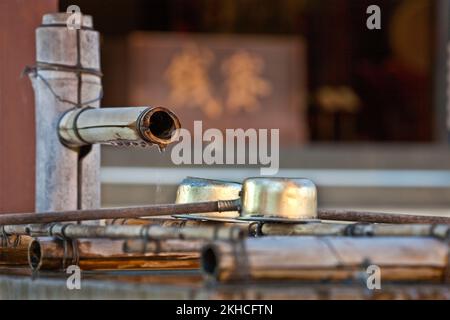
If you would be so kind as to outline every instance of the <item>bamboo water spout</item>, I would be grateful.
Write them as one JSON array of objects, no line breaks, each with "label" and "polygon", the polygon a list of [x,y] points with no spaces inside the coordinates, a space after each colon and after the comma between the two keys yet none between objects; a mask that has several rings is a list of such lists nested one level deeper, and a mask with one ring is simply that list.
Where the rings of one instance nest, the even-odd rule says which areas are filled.
[{"label": "bamboo water spout", "polygon": [[176,139],[177,130],[181,127],[180,122],[175,114],[166,108],[158,107],[127,107],[123,108],[104,108],[98,109],[90,108],[74,109],[64,114],[59,123],[59,134],[62,141],[68,146],[75,147],[98,143],[118,145],[141,146],[156,144],[162,148],[175,141]]}]

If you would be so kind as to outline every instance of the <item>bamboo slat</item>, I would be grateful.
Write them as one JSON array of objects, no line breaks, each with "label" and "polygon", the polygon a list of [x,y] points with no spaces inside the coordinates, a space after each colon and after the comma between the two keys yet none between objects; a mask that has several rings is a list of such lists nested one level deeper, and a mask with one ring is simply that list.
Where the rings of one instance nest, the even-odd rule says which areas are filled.
[{"label": "bamboo slat", "polygon": [[162,252],[200,252],[202,248],[206,243],[204,240],[170,240],[160,241],[136,240],[127,240],[123,242],[123,251],[127,253],[133,253],[137,254],[152,253],[159,251]]},{"label": "bamboo slat", "polygon": [[380,267],[382,281],[399,280],[420,280],[439,281],[448,280],[448,260],[449,248],[445,242],[430,238],[408,237],[353,238],[343,237],[272,237],[250,238],[240,243],[216,242],[205,246],[202,251],[201,264],[205,274],[220,281],[232,281],[249,279],[258,280],[340,280],[353,279],[366,270],[367,266],[373,264]]},{"label": "bamboo slat", "polygon": [[220,226],[227,227],[240,227],[243,229],[248,229],[248,223],[238,221],[239,223],[216,221],[190,220],[186,219],[182,219],[163,217],[156,217],[158,218],[138,219],[115,219],[107,220],[105,224],[134,225],[160,225],[166,227],[177,227],[181,228],[186,227]]},{"label": "bamboo slat", "polygon": [[400,236],[430,236],[444,239],[450,237],[450,226],[446,225],[414,224],[397,225],[381,224],[356,224],[318,223],[298,224],[264,223],[260,228],[261,235],[274,236],[314,235],[319,236]]},{"label": "bamboo slat", "polygon": [[151,239],[155,240],[174,239],[182,239],[225,240],[234,240],[241,239],[246,236],[246,232],[242,229],[233,226],[229,227],[224,227],[219,225],[199,226],[170,227],[161,225],[118,225],[112,224],[104,226],[73,224],[51,224],[47,225],[37,225],[29,226],[17,225],[5,226],[5,231],[12,235],[23,234],[36,237],[43,236],[47,236],[65,239],[86,239],[91,238],[98,239],[102,238],[107,239]]}]

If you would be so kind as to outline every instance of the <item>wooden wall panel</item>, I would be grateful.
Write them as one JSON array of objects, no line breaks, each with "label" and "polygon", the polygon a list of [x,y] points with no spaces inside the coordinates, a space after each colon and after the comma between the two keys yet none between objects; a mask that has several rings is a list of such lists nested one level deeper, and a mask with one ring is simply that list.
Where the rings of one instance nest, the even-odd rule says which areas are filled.
[{"label": "wooden wall panel", "polygon": [[35,61],[35,29],[41,22],[43,14],[58,11],[58,0],[41,0],[37,1],[21,0],[0,0],[0,212],[34,211],[35,173],[35,136],[34,113],[34,98],[30,82],[27,77],[20,77],[25,65],[32,65]]}]

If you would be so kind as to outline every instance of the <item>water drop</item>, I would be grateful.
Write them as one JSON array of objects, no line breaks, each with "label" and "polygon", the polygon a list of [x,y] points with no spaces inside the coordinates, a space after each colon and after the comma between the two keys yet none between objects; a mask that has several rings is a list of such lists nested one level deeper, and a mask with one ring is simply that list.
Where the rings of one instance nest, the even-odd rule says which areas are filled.
[{"label": "water drop", "polygon": [[165,152],[166,147],[161,145],[158,145],[158,149],[160,153],[161,153]]}]

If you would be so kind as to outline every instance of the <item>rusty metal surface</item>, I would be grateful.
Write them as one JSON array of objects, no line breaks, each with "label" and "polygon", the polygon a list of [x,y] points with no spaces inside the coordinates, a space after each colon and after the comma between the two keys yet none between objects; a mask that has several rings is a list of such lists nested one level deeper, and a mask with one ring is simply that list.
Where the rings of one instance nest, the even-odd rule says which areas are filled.
[{"label": "rusty metal surface", "polygon": [[348,210],[322,209],[318,209],[318,218],[322,220],[329,220],[352,221],[376,223],[403,224],[450,224],[450,217],[439,216],[423,215],[401,214],[396,214],[380,212],[373,212]]},{"label": "rusty metal surface", "polygon": [[240,199],[235,200],[225,200],[205,202],[178,204],[163,204],[138,207],[120,208],[109,208],[63,211],[41,212],[37,214],[31,213],[4,214],[0,216],[0,225],[14,225],[40,223],[47,223],[60,222],[93,220],[127,218],[137,218],[153,216],[166,216],[194,212],[211,212],[236,211],[240,205]]}]

